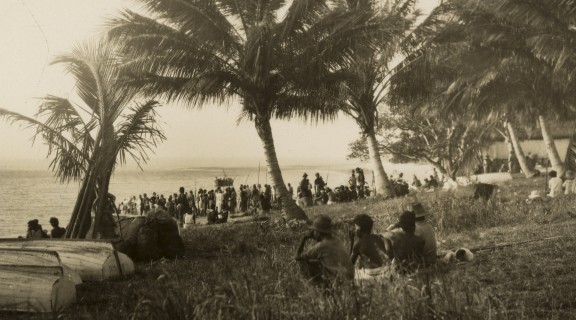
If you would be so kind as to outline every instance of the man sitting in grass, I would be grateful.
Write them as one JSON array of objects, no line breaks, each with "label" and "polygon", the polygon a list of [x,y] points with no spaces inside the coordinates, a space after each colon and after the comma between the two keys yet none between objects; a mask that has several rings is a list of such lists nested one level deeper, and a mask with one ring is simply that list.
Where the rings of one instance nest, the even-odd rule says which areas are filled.
[{"label": "man sitting in grass", "polygon": [[[351,261],[354,265],[359,258],[359,269],[356,273],[356,280],[366,280],[388,275],[388,267],[389,263],[392,258],[392,245],[390,241],[381,236],[372,233],[373,225],[373,219],[367,214],[359,214],[354,217],[353,222],[355,226],[355,230],[350,232],[350,243]],[[355,236],[358,236],[358,242],[355,243]]]},{"label": "man sitting in grass", "polygon": [[[430,266],[435,265],[437,258],[437,246],[436,241],[435,232],[432,226],[426,219],[426,212],[421,203],[419,202],[414,202],[411,206],[411,212],[413,212],[415,216],[415,228],[414,235],[420,237],[425,240],[424,253],[424,261],[426,266]],[[394,232],[394,230],[398,230],[400,233],[400,222],[389,227],[388,230]]]},{"label": "man sitting in grass", "polygon": [[422,238],[414,234],[416,227],[416,217],[414,212],[408,211],[404,211],[401,215],[398,222],[395,226],[400,227],[403,232],[396,232],[391,235],[390,239],[392,242],[393,260],[393,264],[398,272],[401,274],[407,274],[417,270],[425,265],[424,260],[424,256],[425,240]]},{"label": "man sitting in grass", "polygon": [[424,251],[424,259],[426,266],[430,266],[435,265],[437,257],[437,245],[436,241],[435,232],[432,226],[426,219],[426,212],[423,207],[421,203],[417,202],[412,204],[412,212],[414,212],[416,220],[416,226],[414,234],[419,237],[423,238],[425,242]]},{"label": "man sitting in grass", "polygon": [[[303,237],[297,250],[296,257],[306,278],[316,285],[328,288],[332,287],[336,283],[352,281],[354,277],[354,269],[349,256],[341,240],[332,235],[332,223],[331,218],[325,215],[319,215],[314,221],[310,231]],[[309,239],[313,239],[317,242],[304,252],[304,248],[306,243]]]},{"label": "man sitting in grass", "polygon": [[563,183],[561,178],[557,177],[557,172],[553,170],[549,172],[549,174],[550,178],[548,182],[548,197],[553,198],[563,194],[562,185]]}]

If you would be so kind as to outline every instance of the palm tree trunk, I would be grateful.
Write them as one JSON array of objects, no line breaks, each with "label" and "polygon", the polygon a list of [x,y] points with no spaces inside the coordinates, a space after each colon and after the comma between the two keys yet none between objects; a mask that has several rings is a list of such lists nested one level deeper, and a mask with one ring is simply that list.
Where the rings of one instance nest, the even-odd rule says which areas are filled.
[{"label": "palm tree trunk", "polygon": [[541,114],[538,118],[541,127],[542,135],[546,148],[548,157],[550,160],[552,167],[558,174],[558,176],[562,176],[563,164],[560,158],[559,154],[555,145],[554,138],[550,135],[544,118]]},{"label": "palm tree trunk", "polygon": [[67,229],[70,229],[68,238],[85,238],[87,232],[90,227],[91,221],[90,209],[95,197],[95,175],[92,168],[86,173],[85,182],[79,192],[77,199],[77,204],[73,213],[71,220]]},{"label": "palm tree trunk", "polygon": [[507,143],[508,153],[508,160],[507,158],[508,164],[508,172],[512,174],[513,173],[512,171],[514,156],[515,149],[514,148],[512,141],[509,136],[506,136],[505,139],[506,145]]},{"label": "palm tree trunk", "polygon": [[265,119],[263,120],[256,118],[255,123],[256,130],[262,142],[266,158],[268,170],[273,184],[277,189],[280,195],[282,203],[282,210],[288,220],[296,219],[301,220],[309,220],[302,208],[298,206],[289,194],[283,179],[281,171],[276,154],[272,131],[269,120]]},{"label": "palm tree trunk", "polygon": [[519,142],[517,138],[514,130],[510,122],[507,122],[506,125],[509,133],[510,139],[513,145],[515,153],[522,171],[523,171],[525,175],[527,178],[535,176],[535,172],[530,169],[527,162],[524,154]]},{"label": "palm tree trunk", "polygon": [[77,222],[80,209],[84,195],[83,191],[86,190],[89,180],[89,172],[87,172],[84,178],[78,194],[74,209],[73,210],[71,217],[64,236],[66,238],[73,238],[73,231]]},{"label": "palm tree trunk", "polygon": [[375,174],[375,195],[382,195],[388,198],[391,198],[395,196],[394,190],[391,186],[390,182],[384,169],[382,163],[377,141],[373,130],[370,130],[367,134],[367,139],[369,150],[369,155],[372,161],[373,165],[373,170]]}]

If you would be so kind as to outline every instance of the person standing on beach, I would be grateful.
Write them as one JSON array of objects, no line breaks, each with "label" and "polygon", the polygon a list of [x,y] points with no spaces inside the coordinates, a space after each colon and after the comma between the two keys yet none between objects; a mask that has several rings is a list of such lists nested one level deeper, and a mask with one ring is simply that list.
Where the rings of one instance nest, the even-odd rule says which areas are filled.
[{"label": "person standing on beach", "polygon": [[235,214],[236,213],[236,209],[238,205],[237,197],[237,193],[234,187],[233,186],[230,188],[230,192],[229,209],[231,214]]},{"label": "person standing on beach", "polygon": [[140,194],[139,197],[140,201],[139,205],[140,213],[141,217],[144,213],[145,211],[145,206],[144,199],[142,194]]},{"label": "person standing on beach", "polygon": [[184,187],[180,187],[179,190],[179,194],[177,200],[177,206],[178,218],[181,224],[185,223],[184,222],[184,216],[187,212],[191,211],[190,210]]},{"label": "person standing on beach", "polygon": [[315,174],[314,187],[315,195],[317,196],[324,187],[325,185],[325,183],[323,179],[318,172]]},{"label": "person standing on beach", "polygon": [[222,212],[223,195],[222,191],[220,187],[217,187],[216,191],[215,192],[215,209],[218,214],[221,210]]},{"label": "person standing on beach", "polygon": [[306,172],[305,174],[304,172],[303,177],[299,184],[300,190],[304,196],[305,197],[311,197],[311,194],[309,196],[309,192],[311,193],[311,191],[309,189],[310,183],[308,178],[306,177],[308,176]]},{"label": "person standing on beach", "polygon": [[146,193],[144,193],[142,200],[143,208],[143,212],[144,214],[148,212],[150,209],[151,208],[150,203],[150,199],[148,198]]},{"label": "person standing on beach", "polygon": [[294,199],[294,190],[290,183],[288,183],[287,186],[288,193],[289,193],[292,199]]},{"label": "person standing on beach", "polygon": [[251,196],[251,212],[254,214],[256,214],[259,207],[260,199],[260,193],[256,185],[257,184],[254,184],[252,189]]}]

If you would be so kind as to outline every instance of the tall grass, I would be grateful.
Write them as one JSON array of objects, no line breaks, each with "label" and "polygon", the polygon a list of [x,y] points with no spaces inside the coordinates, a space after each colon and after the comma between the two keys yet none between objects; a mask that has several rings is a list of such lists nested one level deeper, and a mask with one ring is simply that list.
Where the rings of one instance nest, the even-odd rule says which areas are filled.
[{"label": "tall grass", "polygon": [[[65,319],[105,319],[502,319],[565,318],[574,307],[571,303],[575,295],[554,291],[555,286],[568,291],[576,282],[573,277],[575,261],[563,252],[576,250],[576,243],[570,242],[554,251],[546,244],[481,256],[471,263],[463,265],[444,265],[410,278],[399,278],[377,284],[358,287],[340,287],[330,291],[317,290],[303,280],[294,259],[295,251],[303,232],[307,230],[305,224],[284,221],[276,216],[270,221],[195,227],[183,232],[187,252],[184,260],[139,264],[134,278],[127,281],[102,284],[86,284],[81,288],[79,304],[64,314]],[[550,230],[571,234],[568,211],[576,213],[576,202],[574,197],[527,203],[525,198],[533,187],[527,179],[503,188],[488,202],[470,199],[471,194],[431,193],[415,195],[407,198],[390,200],[369,199],[352,203],[310,208],[307,212],[310,217],[323,213],[333,217],[335,235],[346,242],[353,215],[365,212],[375,218],[375,232],[382,232],[395,221],[405,206],[415,200],[421,201],[428,212],[429,219],[436,228],[441,250],[506,241],[522,240],[543,236]],[[555,279],[548,280],[546,273],[554,273]],[[543,293],[548,299],[540,304]]]}]

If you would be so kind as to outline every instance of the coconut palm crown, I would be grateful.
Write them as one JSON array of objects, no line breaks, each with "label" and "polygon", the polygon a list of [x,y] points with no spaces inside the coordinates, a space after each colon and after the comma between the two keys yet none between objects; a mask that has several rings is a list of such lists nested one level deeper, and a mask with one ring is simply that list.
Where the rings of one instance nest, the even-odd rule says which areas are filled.
[{"label": "coconut palm crown", "polygon": [[232,0],[139,0],[148,11],[142,14],[127,10],[111,22],[110,36],[119,39],[123,46],[124,66],[135,75],[131,85],[145,95],[161,97],[171,102],[178,101],[192,107],[199,107],[209,103],[220,104],[238,100],[241,105],[241,118],[252,120],[263,145],[270,175],[281,197],[287,219],[307,219],[303,210],[297,207],[287,191],[276,155],[270,120],[297,118],[316,121],[333,119],[337,113],[336,105],[340,103],[338,84],[343,75],[339,71],[342,64],[351,59],[353,46],[361,40],[368,46],[391,34],[385,22],[372,12],[347,10],[345,3],[337,2],[328,7],[326,0],[297,0],[287,3],[283,0],[242,1]]},{"label": "coconut palm crown", "polygon": [[92,236],[101,236],[107,232],[113,232],[114,222],[110,220],[112,216],[102,217],[106,199],[110,200],[108,189],[110,179],[117,164],[125,164],[128,158],[134,159],[138,165],[148,160],[148,153],[165,138],[155,119],[158,103],[150,99],[140,104],[133,101],[134,95],[123,89],[120,69],[116,67],[113,57],[112,46],[103,41],[93,41],[78,46],[69,53],[58,56],[53,63],[62,65],[75,79],[76,94],[80,100],[78,104],[65,98],[49,95],[44,97],[37,113],[33,118],[5,109],[0,109],[0,116],[11,122],[22,123],[36,129],[35,139],[41,138],[48,147],[48,157],[52,157],[50,167],[61,182],[82,181],[81,186],[65,237],[80,238],[85,237],[91,224],[91,210],[96,212]]}]

